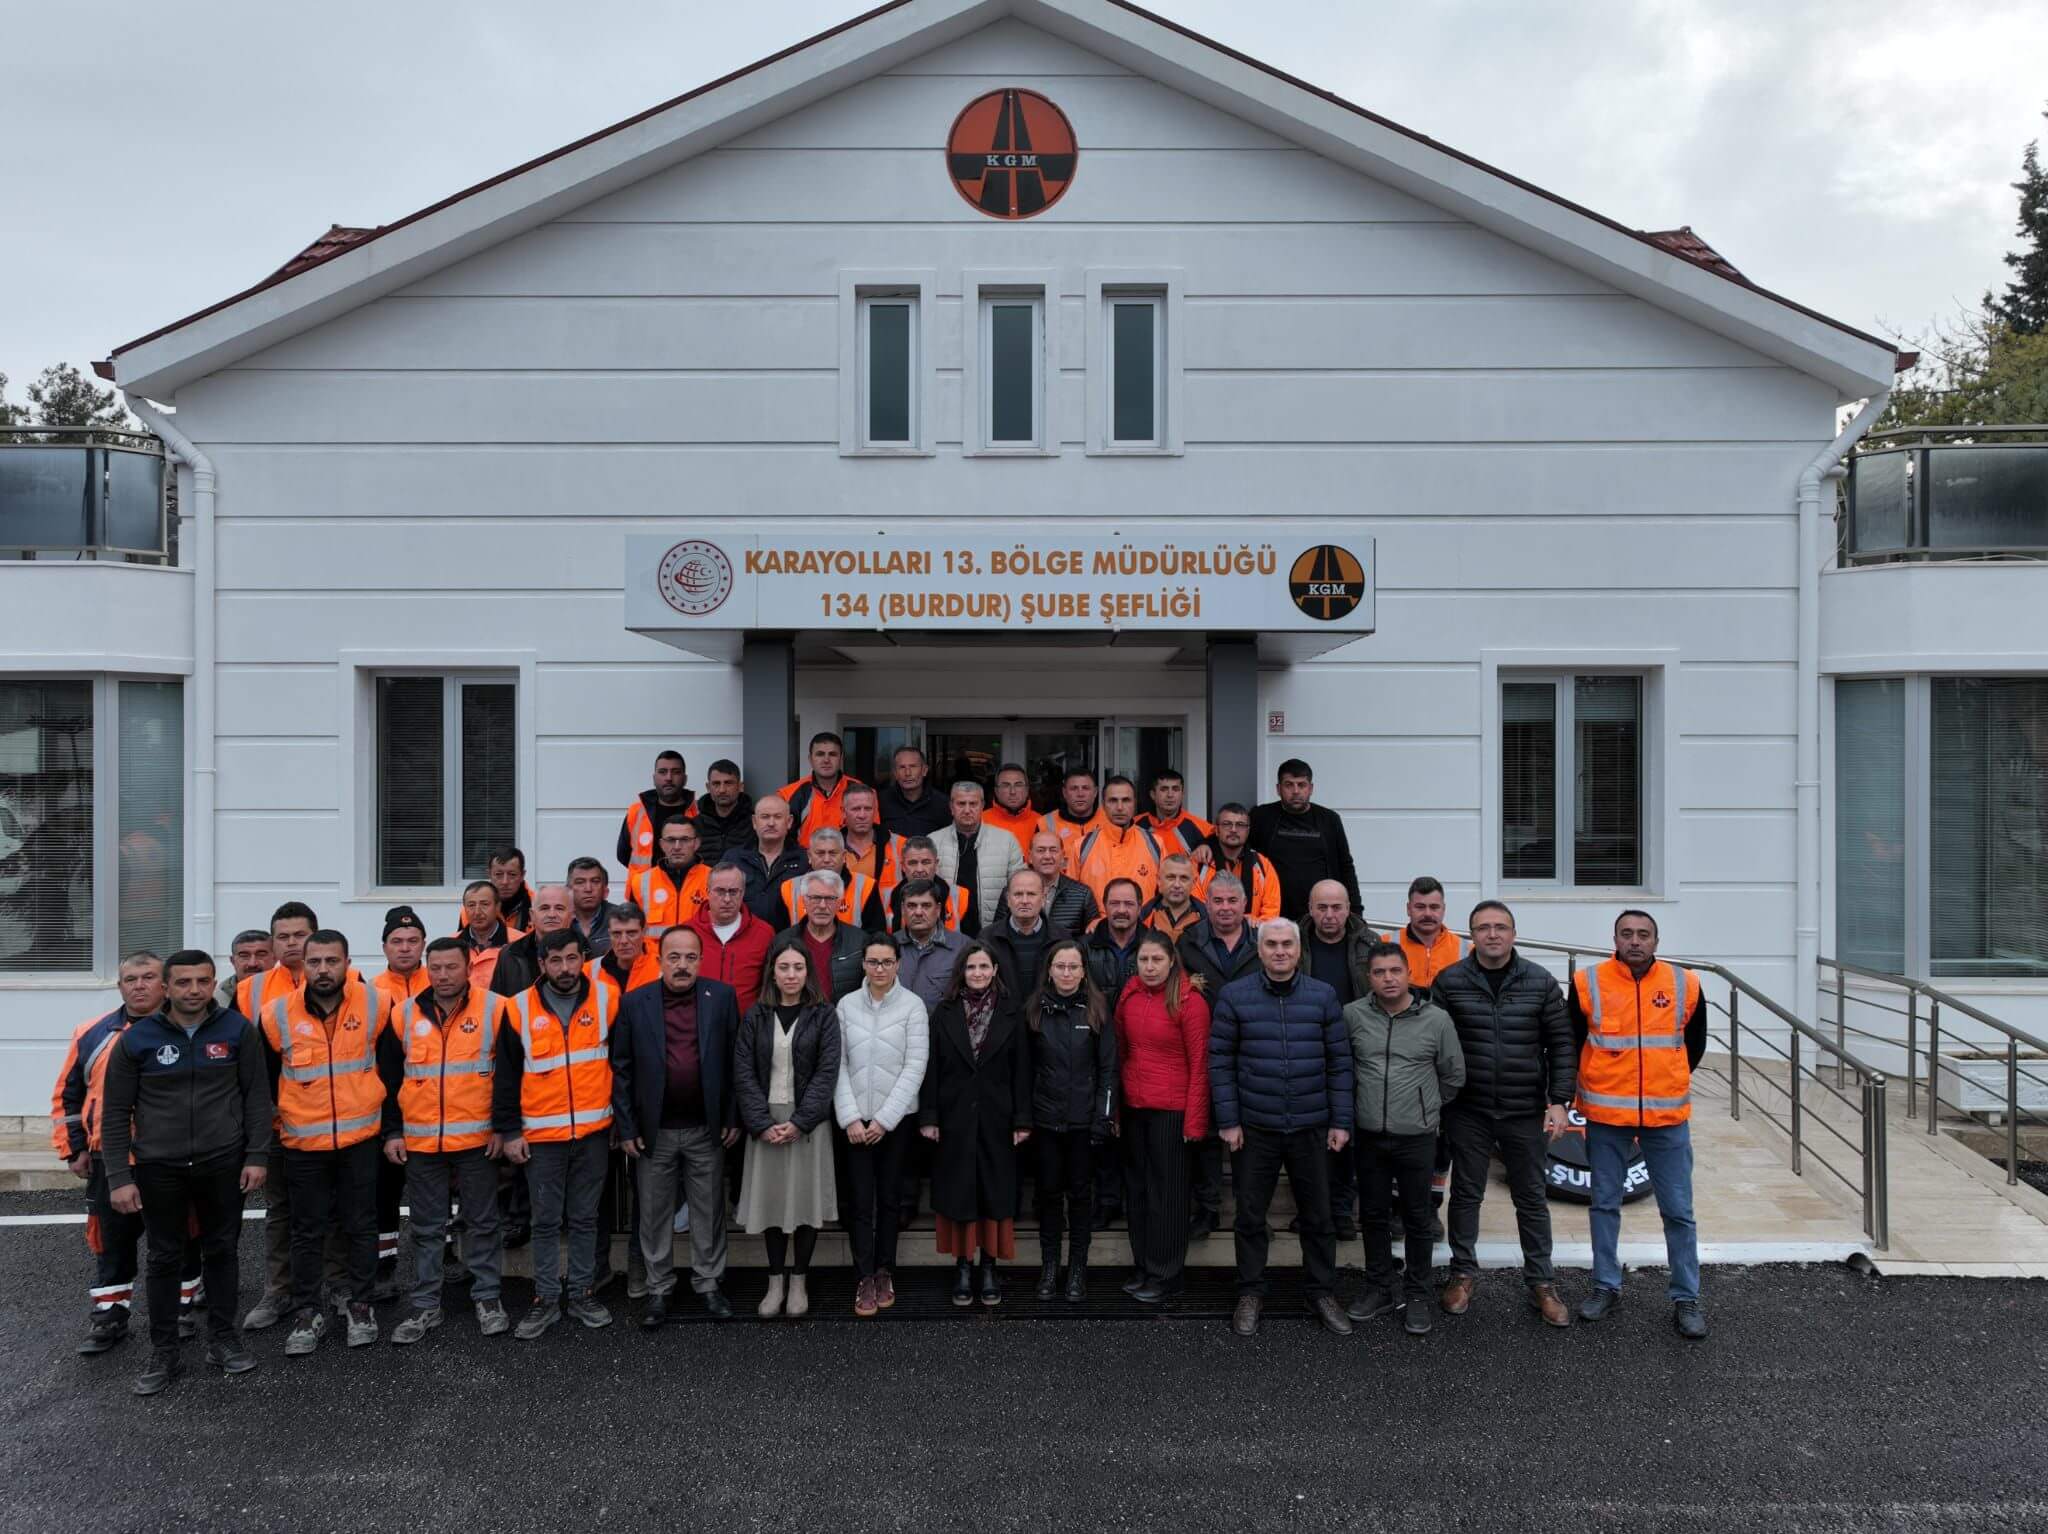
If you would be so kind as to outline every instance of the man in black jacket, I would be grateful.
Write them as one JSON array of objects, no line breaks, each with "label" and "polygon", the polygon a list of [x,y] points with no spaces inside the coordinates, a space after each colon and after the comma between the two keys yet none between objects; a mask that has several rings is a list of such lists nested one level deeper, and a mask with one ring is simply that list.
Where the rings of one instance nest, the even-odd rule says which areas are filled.
[{"label": "man in black jacket", "polygon": [[952,823],[948,797],[931,788],[927,760],[922,750],[913,744],[897,747],[892,758],[892,781],[881,790],[878,802],[881,827],[890,836],[928,835]]},{"label": "man in black jacket", "polygon": [[1574,1097],[1577,1052],[1561,989],[1552,974],[1514,951],[1515,923],[1508,906],[1488,899],[1474,907],[1469,921],[1474,951],[1436,977],[1434,997],[1452,1016],[1467,1067],[1465,1084],[1442,1118],[1454,1165],[1449,1217],[1451,1272],[1440,1301],[1447,1315],[1466,1313],[1477,1281],[1476,1240],[1490,1157],[1499,1151],[1515,1208],[1530,1303],[1546,1324],[1564,1328],[1571,1318],[1555,1284],[1546,1185],[1546,1144],[1567,1129],[1566,1105]]},{"label": "man in black jacket", "polygon": [[1258,806],[1251,814],[1250,847],[1270,860],[1281,883],[1282,914],[1297,921],[1309,913],[1310,891],[1320,880],[1333,879],[1343,886],[1354,913],[1362,909],[1358,880],[1343,821],[1336,813],[1312,803],[1313,777],[1309,764],[1299,758],[1281,762],[1277,774],[1277,800]]},{"label": "man in black jacket", "polygon": [[[1182,964],[1211,1007],[1224,985],[1253,972],[1258,964],[1257,944],[1245,919],[1247,896],[1242,880],[1229,873],[1217,873],[1208,886],[1207,914],[1182,936],[1178,946]],[[1204,1139],[1189,1146],[1191,1200],[1190,1239],[1203,1239],[1219,1230],[1223,1171],[1222,1146],[1213,1129]]]},{"label": "man in black jacket", "polygon": [[778,931],[788,925],[788,914],[780,898],[784,881],[808,871],[811,865],[805,849],[792,835],[793,820],[787,802],[772,794],[755,803],[751,820],[753,834],[749,846],[729,848],[720,861],[740,867],[746,879],[745,901],[754,914]]},{"label": "man in black jacket", "polygon": [[568,928],[572,918],[571,893],[565,884],[543,884],[533,893],[532,930],[501,948],[488,988],[491,993],[502,996],[516,996],[538,983],[541,976],[539,942],[546,934]]},{"label": "man in black jacket", "polygon": [[694,822],[700,838],[699,858],[708,867],[715,867],[728,851],[751,846],[753,839],[752,825],[753,801],[743,790],[741,770],[735,762],[721,758],[710,765],[706,776],[707,792],[697,798]]},{"label": "man in black jacket", "polygon": [[257,1364],[238,1331],[238,1249],[244,1197],[265,1185],[273,1106],[262,1044],[254,1027],[237,1012],[220,1008],[215,999],[212,957],[198,950],[180,950],[165,963],[168,995],[165,1011],[131,1025],[109,1045],[102,1140],[112,1207],[124,1215],[142,1214],[149,1235],[146,1281],[153,1357],[134,1385],[136,1395],[158,1394],[181,1370],[178,1318],[179,1270],[190,1222],[198,1224],[210,1335],[205,1359],[228,1374],[245,1373]]}]

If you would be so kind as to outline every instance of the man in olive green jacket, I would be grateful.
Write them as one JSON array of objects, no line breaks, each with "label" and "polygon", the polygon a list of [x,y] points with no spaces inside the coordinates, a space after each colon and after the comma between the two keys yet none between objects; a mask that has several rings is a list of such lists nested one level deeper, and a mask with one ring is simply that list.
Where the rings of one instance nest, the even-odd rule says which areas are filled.
[{"label": "man in olive green jacket", "polygon": [[[1397,943],[1381,942],[1365,954],[1369,991],[1343,1009],[1353,1053],[1356,1106],[1354,1145],[1367,1276],[1365,1286],[1346,1312],[1358,1322],[1405,1308],[1405,1329],[1414,1336],[1429,1332],[1432,1247],[1429,1193],[1442,1106],[1457,1094],[1464,1081],[1465,1064],[1451,1016],[1424,993],[1411,989],[1406,955]],[[1396,1299],[1389,1222],[1389,1192],[1398,1183],[1405,1237],[1402,1297]]]}]

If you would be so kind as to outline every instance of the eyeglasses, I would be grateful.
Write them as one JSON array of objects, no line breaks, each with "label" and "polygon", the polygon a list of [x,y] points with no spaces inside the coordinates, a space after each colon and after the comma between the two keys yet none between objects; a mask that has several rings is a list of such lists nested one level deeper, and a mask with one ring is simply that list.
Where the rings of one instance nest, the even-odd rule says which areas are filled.
[{"label": "eyeglasses", "polygon": [[886,968],[895,966],[899,961],[895,956],[888,957],[870,957],[864,958],[863,962],[866,966]]}]

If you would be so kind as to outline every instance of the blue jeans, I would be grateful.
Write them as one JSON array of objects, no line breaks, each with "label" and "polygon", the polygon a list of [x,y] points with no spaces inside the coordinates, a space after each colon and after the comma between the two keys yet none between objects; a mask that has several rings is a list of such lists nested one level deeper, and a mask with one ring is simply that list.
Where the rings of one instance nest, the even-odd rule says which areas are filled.
[{"label": "blue jeans", "polygon": [[1670,1273],[1667,1296],[1674,1302],[1699,1300],[1700,1274],[1692,1186],[1693,1156],[1688,1123],[1640,1129],[1587,1122],[1585,1136],[1592,1175],[1590,1225],[1594,1258],[1593,1279],[1597,1287],[1619,1291],[1623,1282],[1618,1250],[1621,1203],[1632,1141],[1637,1144],[1648,1169],[1663,1225]]}]

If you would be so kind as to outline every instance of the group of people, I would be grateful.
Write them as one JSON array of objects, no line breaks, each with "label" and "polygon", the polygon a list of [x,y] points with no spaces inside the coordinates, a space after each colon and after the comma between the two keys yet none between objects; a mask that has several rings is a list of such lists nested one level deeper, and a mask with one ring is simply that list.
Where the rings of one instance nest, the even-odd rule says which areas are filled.
[{"label": "group of people", "polygon": [[[151,1355],[136,1392],[164,1390],[204,1312],[208,1362],[231,1374],[256,1366],[243,1334],[289,1320],[285,1354],[313,1353],[333,1325],[353,1347],[379,1339],[375,1302],[396,1296],[401,1202],[412,1249],[411,1294],[389,1340],[414,1346],[444,1323],[444,1278],[464,1278],[479,1331],[536,1341],[563,1322],[609,1326],[610,1232],[630,1206],[627,1290],[643,1329],[661,1328],[677,1302],[679,1234],[696,1303],[723,1319],[728,1225],[763,1236],[770,1274],[759,1316],[804,1316],[817,1234],[836,1220],[847,1230],[862,1317],[893,1305],[899,1233],[928,1177],[937,1251],[954,1258],[953,1303],[1000,1305],[1026,1170],[1036,1187],[1039,1299],[1087,1300],[1094,1231],[1120,1214],[1128,1224],[1132,1300],[1166,1306],[1182,1291],[1190,1237],[1216,1229],[1230,1153],[1240,1336],[1256,1333],[1267,1289],[1268,1211],[1283,1167],[1292,1188],[1311,1313],[1332,1333],[1395,1312],[1413,1334],[1473,1303],[1479,1214],[1492,1155],[1506,1165],[1531,1307],[1552,1326],[1571,1321],[1552,1269],[1543,1149],[1575,1102],[1588,1124],[1596,1262],[1581,1319],[1604,1319],[1619,1301],[1618,1212],[1632,1145],[1642,1148],[1664,1218],[1678,1331],[1704,1337],[1690,1191],[1689,1077],[1706,1044],[1698,977],[1656,958],[1656,922],[1637,910],[1618,918],[1615,958],[1576,976],[1572,993],[1516,950],[1512,913],[1492,899],[1471,911],[1469,950],[1446,928],[1443,885],[1416,878],[1401,929],[1383,939],[1366,928],[1342,820],[1316,804],[1307,763],[1282,763],[1274,803],[1192,815],[1178,773],[1159,774],[1141,816],[1132,781],[1069,772],[1056,809],[1035,814],[1020,767],[938,794],[916,747],[897,751],[886,791],[848,778],[836,736],[810,741],[811,774],[755,804],[726,760],[693,798],[682,757],[666,751],[620,826],[628,898],[614,903],[603,863],[579,856],[559,884],[527,885],[524,855],[506,848],[463,893],[459,929],[434,937],[410,906],[386,913],[381,970],[364,977],[345,935],[293,900],[232,944],[234,974],[218,984],[209,953],[133,954],[120,967],[121,1007],[79,1028],[52,1098],[55,1148],[86,1183],[97,1272],[85,1353],[107,1352],[126,1335],[144,1235]],[[235,1256],[244,1198],[267,1193],[265,1291],[239,1316]],[[1448,1281],[1433,1294],[1431,1181],[1441,1159],[1450,1167]],[[530,1238],[534,1298],[515,1326],[502,1297],[504,1247]],[[1337,1299],[1336,1241],[1355,1231],[1364,1240],[1365,1286],[1346,1304]]]}]

